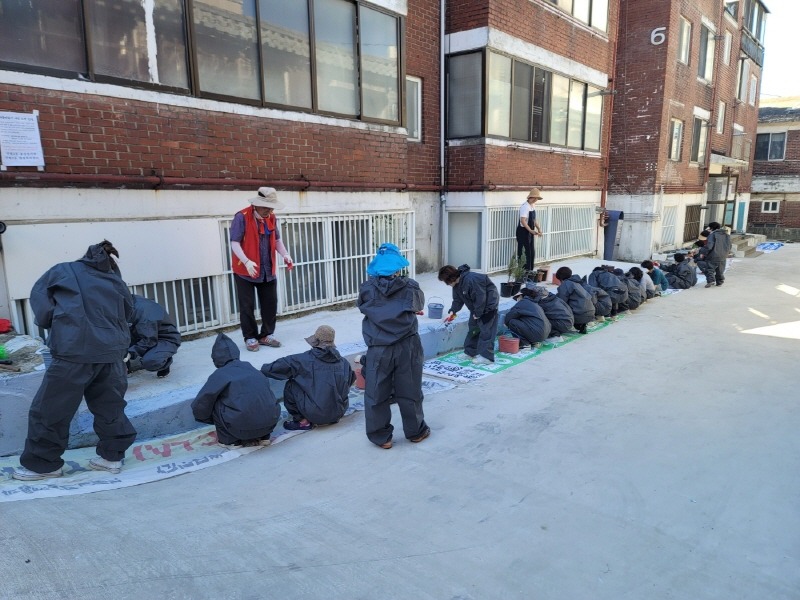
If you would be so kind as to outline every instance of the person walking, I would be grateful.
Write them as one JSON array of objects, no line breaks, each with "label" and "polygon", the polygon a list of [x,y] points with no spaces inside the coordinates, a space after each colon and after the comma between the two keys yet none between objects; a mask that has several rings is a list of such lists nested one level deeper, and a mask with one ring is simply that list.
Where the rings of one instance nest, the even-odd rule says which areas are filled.
[{"label": "person walking", "polygon": [[529,193],[525,201],[520,207],[518,223],[516,228],[517,250],[517,257],[521,258],[524,253],[525,259],[525,268],[527,272],[531,272],[534,268],[535,256],[535,242],[534,237],[542,235],[541,228],[536,219],[536,212],[533,207],[536,202],[542,198],[541,192],[539,188],[533,188]]},{"label": "person walking", "polygon": [[21,467],[14,470],[12,477],[17,480],[32,481],[63,476],[63,456],[68,444],[70,423],[83,398],[94,417],[94,429],[99,439],[96,449],[98,456],[89,461],[90,469],[120,473],[125,452],[135,441],[136,431],[125,414],[127,378],[124,362],[130,341],[129,323],[133,314],[133,299],[112,256],[119,257],[119,253],[108,240],[89,247],[84,257],[76,261],[55,265],[41,276],[31,290],[30,303],[37,325],[51,331],[47,342],[53,359],[31,404],[28,419],[28,433],[20,460]]},{"label": "person walking", "polygon": [[[276,189],[269,187],[260,187],[257,195],[249,200],[250,206],[236,213],[231,224],[230,233],[232,256],[232,267],[239,304],[240,324],[247,351],[258,351],[260,346],[280,347],[281,343],[274,337],[278,305],[276,251],[290,270],[294,264],[282,241],[274,210],[284,207],[278,200]],[[259,330],[255,315],[255,299],[257,295],[260,308],[262,324]]]},{"label": "person walking", "polygon": [[424,294],[415,280],[398,274],[410,264],[401,254],[397,246],[386,242],[380,246],[376,255],[367,267],[368,278],[360,287],[357,305],[364,316],[362,323],[362,333],[367,346],[365,374],[366,385],[364,395],[366,432],[368,440],[384,449],[391,449],[394,428],[391,422],[391,403],[396,402],[400,410],[405,438],[417,444],[429,436],[431,431],[424,419],[423,409],[422,372],[424,357],[416,315],[424,307]]},{"label": "person walking", "polygon": [[129,374],[141,369],[149,371],[155,371],[158,378],[163,378],[169,375],[173,357],[181,344],[181,337],[175,322],[165,309],[159,303],[139,295],[133,295],[134,305],[134,313],[131,325],[131,344],[127,363]]}]

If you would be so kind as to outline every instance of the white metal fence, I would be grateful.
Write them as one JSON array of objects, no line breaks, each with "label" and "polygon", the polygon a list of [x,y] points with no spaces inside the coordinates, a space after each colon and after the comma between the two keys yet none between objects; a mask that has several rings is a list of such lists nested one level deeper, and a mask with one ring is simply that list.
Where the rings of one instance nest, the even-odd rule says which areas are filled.
[{"label": "white metal fence", "polygon": [[[357,297],[360,285],[366,278],[366,268],[381,243],[395,243],[409,261],[408,276],[415,276],[415,224],[413,211],[390,213],[367,213],[342,215],[286,216],[279,219],[282,241],[295,262],[291,272],[281,263],[277,271],[279,295],[278,314],[288,314],[353,300]],[[222,233],[223,272],[202,277],[142,284],[130,286],[131,292],[151,299],[162,305],[174,319],[181,333],[196,333],[239,323],[238,303],[231,265],[230,236],[230,219],[220,222]],[[16,300],[16,310],[28,334],[46,337],[46,332],[36,326],[28,300]]]},{"label": "white metal fence", "polygon": [[[536,208],[536,217],[544,235],[535,237],[535,263],[548,262],[562,258],[588,254],[594,251],[594,241],[596,217],[594,204],[549,205]],[[516,252],[517,246],[515,234],[520,207],[489,208],[487,273],[506,270],[511,255]]]},{"label": "white metal fence", "polygon": [[677,206],[669,206],[664,207],[662,225],[661,247],[671,249],[676,246],[675,235],[676,237],[677,210]]}]

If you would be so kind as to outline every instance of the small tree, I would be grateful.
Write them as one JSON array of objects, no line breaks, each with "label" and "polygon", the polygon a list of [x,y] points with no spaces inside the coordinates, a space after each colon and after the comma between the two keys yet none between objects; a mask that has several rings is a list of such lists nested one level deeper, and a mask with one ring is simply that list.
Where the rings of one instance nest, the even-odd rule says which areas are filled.
[{"label": "small tree", "polygon": [[509,261],[507,272],[508,272],[508,282],[510,283],[523,281],[526,271],[526,252],[523,248],[522,254],[518,256],[516,252],[513,252]]}]

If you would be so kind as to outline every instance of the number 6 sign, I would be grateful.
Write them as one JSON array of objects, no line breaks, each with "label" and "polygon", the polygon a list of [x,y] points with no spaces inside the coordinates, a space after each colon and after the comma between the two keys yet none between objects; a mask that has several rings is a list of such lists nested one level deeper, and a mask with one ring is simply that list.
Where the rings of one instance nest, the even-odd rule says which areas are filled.
[{"label": "number 6 sign", "polygon": [[650,40],[652,45],[659,45],[663,44],[666,40],[666,36],[665,32],[667,28],[665,27],[659,27],[652,30],[651,33]]}]

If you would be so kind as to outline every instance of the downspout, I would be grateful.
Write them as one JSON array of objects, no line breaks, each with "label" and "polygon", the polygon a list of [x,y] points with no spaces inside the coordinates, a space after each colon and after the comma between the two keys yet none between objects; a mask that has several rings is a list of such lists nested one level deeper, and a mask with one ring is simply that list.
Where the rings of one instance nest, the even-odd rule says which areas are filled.
[{"label": "downspout", "polygon": [[[607,213],[606,209],[610,163],[610,153],[611,147],[614,99],[617,92],[616,87],[616,69],[620,31],[620,16],[621,4],[617,3],[618,13],[613,21],[616,23],[610,82],[610,91],[608,105],[608,121],[609,125],[606,129],[606,139],[602,155],[602,177],[600,205],[600,213],[596,227],[596,240],[599,240],[601,229],[605,228],[608,223]],[[596,245],[595,256],[597,253],[597,241]]]},{"label": "downspout", "polygon": [[446,0],[440,0],[440,85],[439,94],[440,98],[439,111],[440,122],[439,151],[440,192],[439,207],[439,259],[444,265],[445,257],[445,232],[446,180],[445,155],[445,30]]},{"label": "downspout", "polygon": [[[714,62],[713,67],[714,80],[712,88],[711,115],[707,128],[707,135],[705,157],[704,163],[705,171],[703,181],[703,188],[705,193],[707,193],[707,185],[709,178],[711,150],[711,140],[713,133],[712,129],[716,130],[715,121],[718,117],[718,109],[717,102],[720,74],[721,53],[724,47],[724,34],[720,35],[719,32],[723,29],[724,11],[724,4],[720,4],[720,9],[716,26],[716,31],[714,36],[715,44]],[[726,190],[726,202],[727,200],[727,188]],[[723,42],[719,44],[716,42]]]}]

